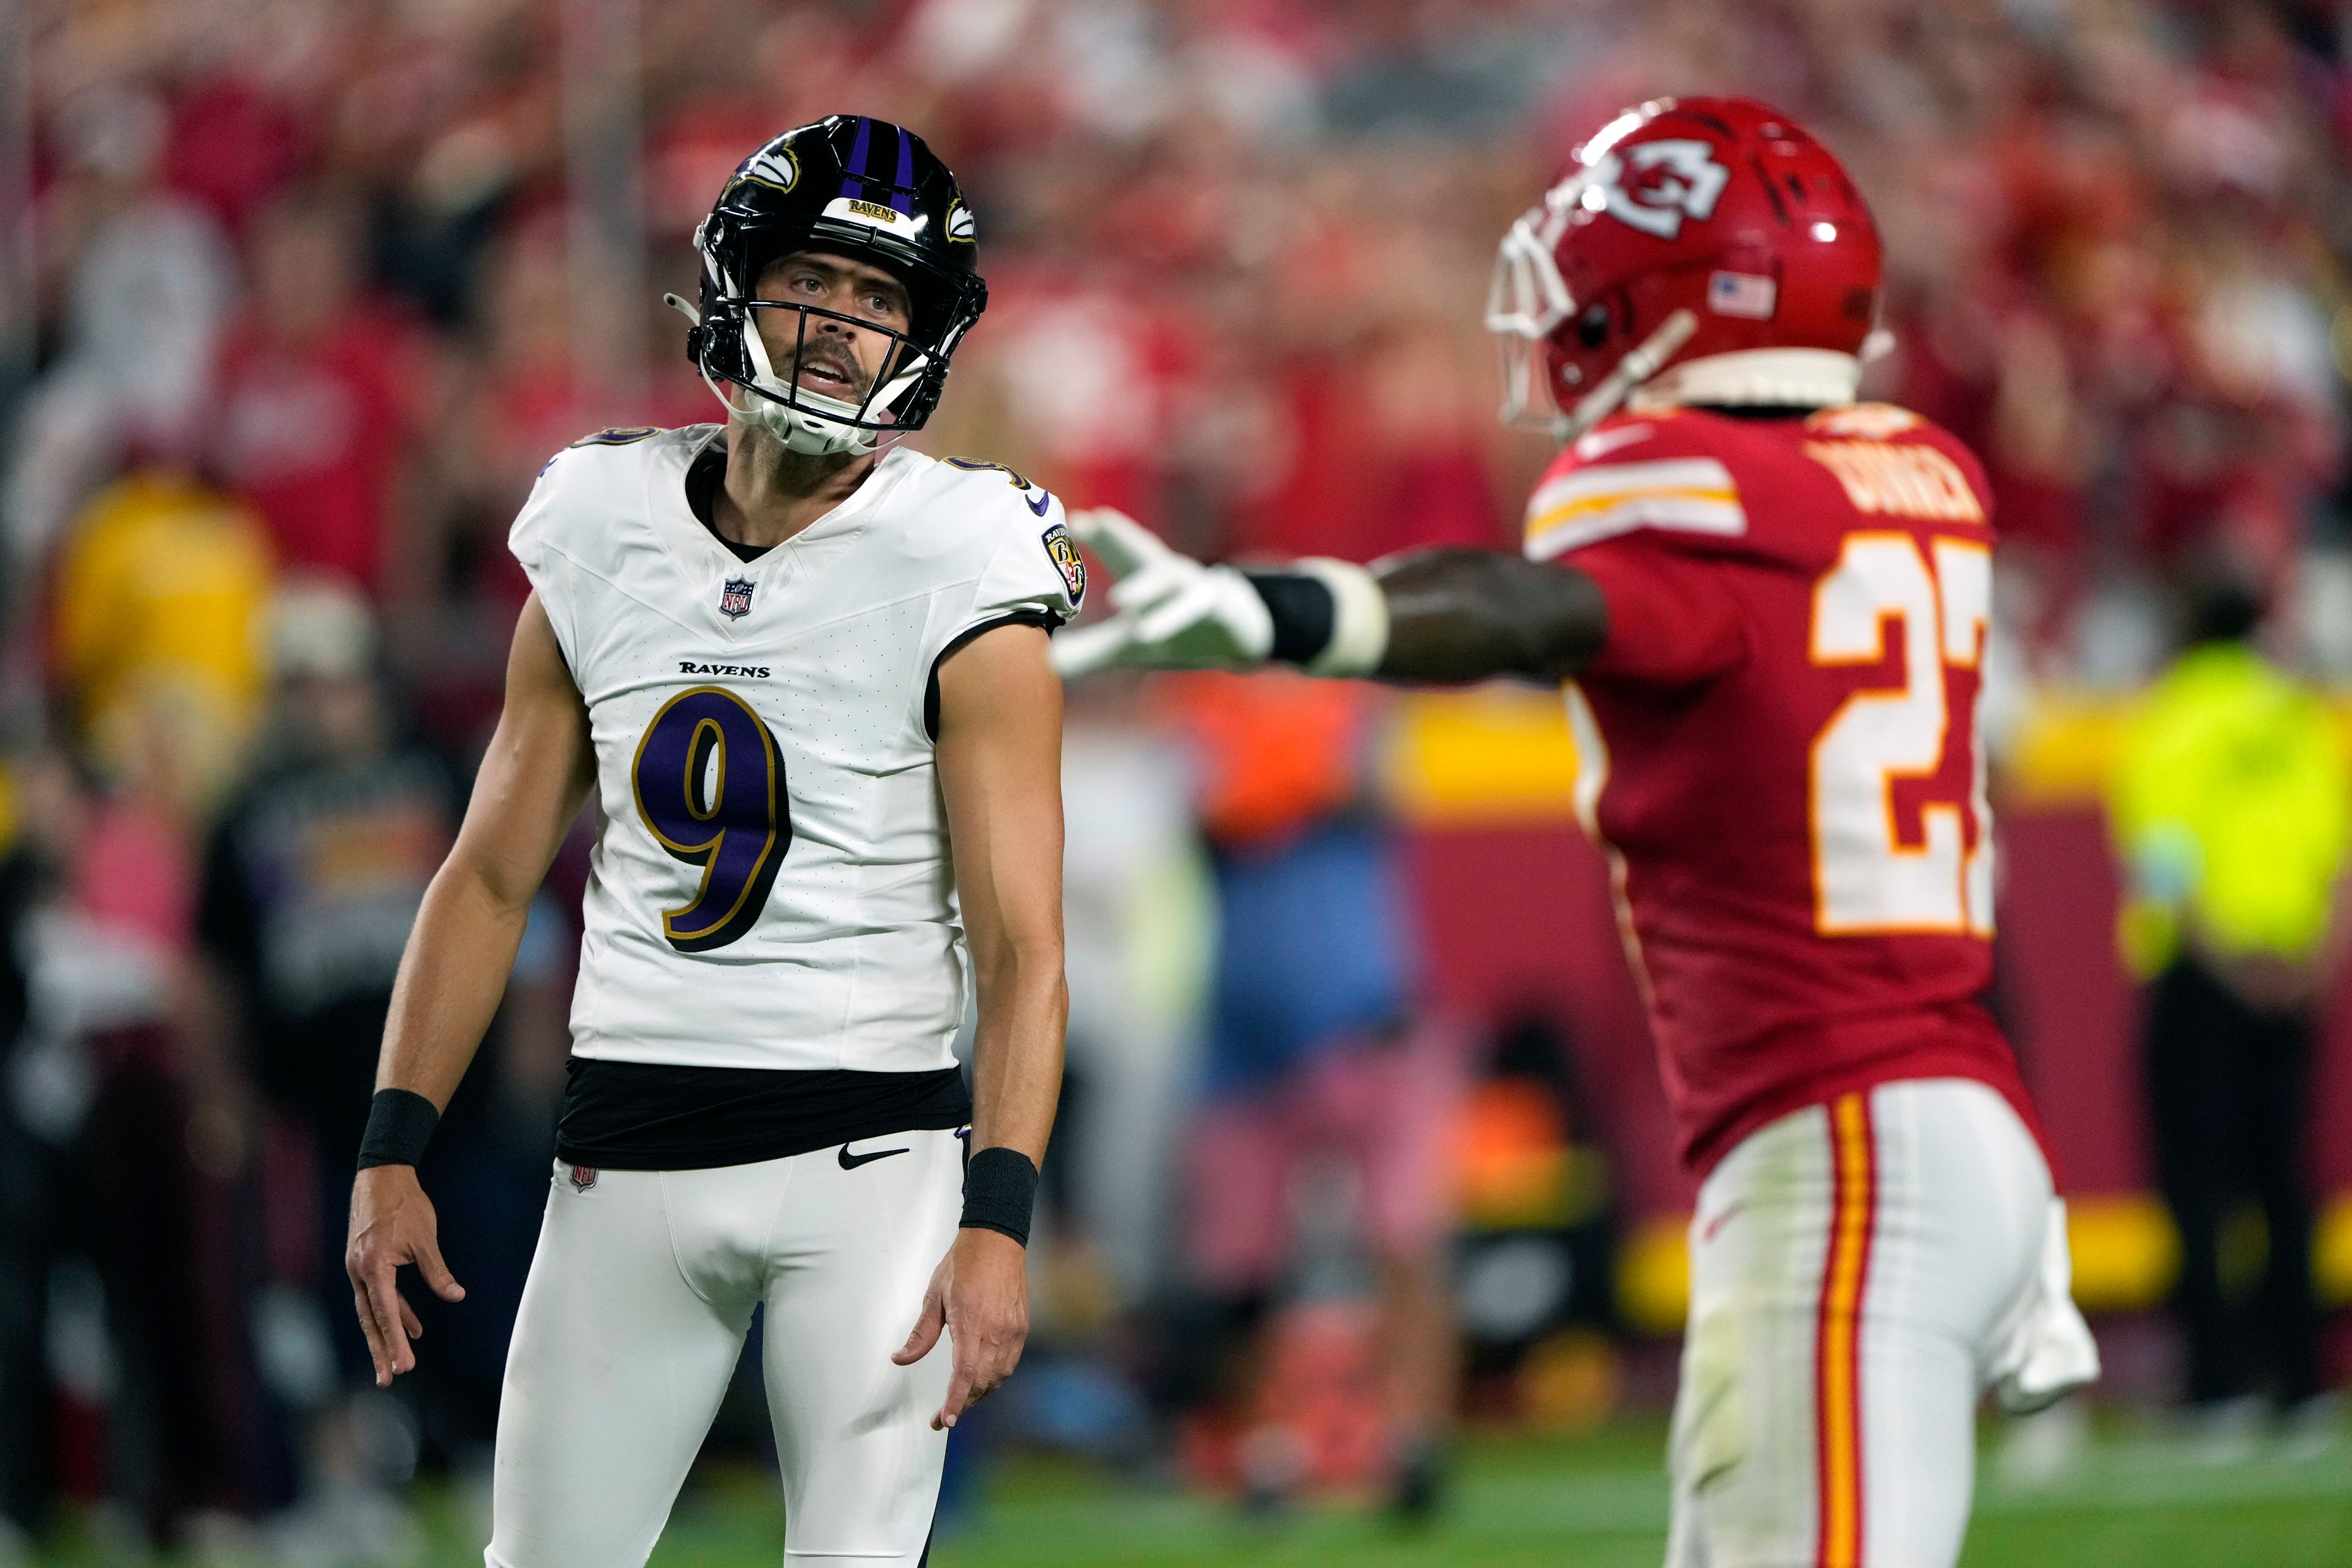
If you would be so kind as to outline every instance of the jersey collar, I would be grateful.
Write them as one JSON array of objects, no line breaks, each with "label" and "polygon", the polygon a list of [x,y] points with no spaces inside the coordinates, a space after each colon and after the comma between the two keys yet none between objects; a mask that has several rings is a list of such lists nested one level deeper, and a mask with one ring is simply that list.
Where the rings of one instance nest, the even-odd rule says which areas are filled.
[{"label": "jersey collar", "polygon": [[[915,454],[894,447],[879,458],[873,471],[848,498],[792,537],[747,563],[737,556],[690,508],[685,482],[695,460],[724,437],[725,426],[714,426],[699,439],[680,443],[669,461],[647,466],[646,509],[667,553],[698,596],[705,623],[732,640],[777,624],[765,611],[799,579],[822,564],[826,547],[853,538],[917,460]],[[742,589],[729,594],[729,583],[750,583],[747,608],[730,616],[723,606],[745,602]]]}]

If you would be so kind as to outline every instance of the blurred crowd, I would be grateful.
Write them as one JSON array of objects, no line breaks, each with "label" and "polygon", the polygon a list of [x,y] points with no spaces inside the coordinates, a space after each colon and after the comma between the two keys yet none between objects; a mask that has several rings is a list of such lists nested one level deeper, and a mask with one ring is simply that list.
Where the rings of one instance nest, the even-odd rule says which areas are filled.
[{"label": "blurred crowd", "polygon": [[[415,1464],[478,1459],[545,1168],[584,845],[560,862],[490,1047],[427,1172],[475,1315],[431,1321],[422,1393],[388,1405],[363,1393],[338,1259],[347,1181],[393,964],[496,710],[507,637],[526,589],[504,531],[548,455],[597,426],[716,418],[661,292],[695,293],[690,234],[735,163],[779,129],[845,110],[909,123],[959,172],[978,216],[991,302],[919,446],[1012,462],[1078,504],[1116,503],[1196,552],[1374,555],[1425,542],[1507,544],[1542,444],[1500,430],[1480,312],[1494,242],[1582,135],[1627,101],[1685,90],[1746,90],[1797,114],[1846,160],[1880,216],[1890,277],[1867,387],[1944,421],[1987,458],[2007,536],[1999,606],[2027,682],[2128,685],[2160,663],[2180,586],[2221,573],[2271,596],[2294,658],[2352,676],[2352,518],[2340,415],[2352,359],[2352,12],[2325,0],[27,0],[12,9],[0,378],[1,918],[13,934],[0,1000],[0,1417],[9,1427],[0,1508],[27,1529],[58,1490],[122,1499],[133,1531],[262,1514]],[[1416,1013],[1409,919],[1330,961],[1356,986],[1310,1023],[1255,1017],[1246,920],[1288,933],[1285,889],[1343,886],[1378,908],[1393,876],[1359,765],[1378,707],[1268,713],[1213,688],[1087,697],[1072,721],[1073,921],[1074,1115],[1097,1119],[1063,1204],[1072,1322],[1117,1319],[1175,1274],[1226,1325],[1267,1290],[1286,1221],[1248,1191],[1189,1194],[1230,1220],[1191,1247],[1153,1171],[1181,1167],[1175,1105],[1206,1054],[1204,1138],[1245,1153],[1305,1117],[1346,1144],[1353,1095],[1448,1102],[1410,1072],[1445,1029]],[[1449,1377],[1427,1194],[1358,1193],[1384,1312],[1423,1384]],[[1314,1104],[1227,1103],[1327,1037],[1397,1080],[1368,1088],[1337,1068]],[[1519,1127],[1559,1143],[1558,1051],[1518,1042],[1538,1096],[1494,1100],[1487,1138],[1507,1168]],[[1217,1370],[1175,1366],[1139,1381],[1178,1407]],[[1234,744],[1266,727],[1323,738],[1304,758]],[[1214,1465],[1296,1469],[1298,1454],[1251,1455],[1246,1422]],[[1122,1420],[1118,1387],[1061,1406]]]}]

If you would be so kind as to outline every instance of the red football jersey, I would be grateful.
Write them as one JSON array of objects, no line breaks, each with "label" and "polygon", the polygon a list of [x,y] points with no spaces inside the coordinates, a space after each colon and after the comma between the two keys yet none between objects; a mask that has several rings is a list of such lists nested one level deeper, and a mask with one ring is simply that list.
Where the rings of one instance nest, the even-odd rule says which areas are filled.
[{"label": "red football jersey", "polygon": [[1701,1173],[1746,1132],[1785,1112],[1890,1079],[1960,1076],[1994,1086],[2035,1125],[2010,1047],[1979,998],[1991,980],[1992,841],[1976,709],[1990,603],[1991,531],[1982,470],[1956,440],[1907,411],[1871,404],[1799,417],[1738,417],[1695,410],[1612,417],[1561,452],[1528,503],[1526,552],[1533,559],[1574,564],[1600,584],[1610,613],[1606,642],[1567,697],[1580,760],[1577,812],[1610,858],[1630,955],[1646,995],[1684,1161]]}]

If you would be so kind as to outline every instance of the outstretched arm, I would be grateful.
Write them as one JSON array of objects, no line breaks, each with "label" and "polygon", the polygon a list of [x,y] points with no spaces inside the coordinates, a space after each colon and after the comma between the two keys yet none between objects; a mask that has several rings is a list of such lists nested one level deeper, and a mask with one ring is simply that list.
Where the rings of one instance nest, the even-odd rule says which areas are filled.
[{"label": "outstretched arm", "polygon": [[[594,776],[587,715],[544,610],[534,595],[525,605],[510,650],[503,711],[478,776],[458,838],[425,893],[399,969],[376,1076],[380,1100],[420,1097],[431,1109],[405,1101],[427,1121],[448,1102],[499,1002],[535,894]],[[398,1266],[414,1263],[436,1294],[454,1301],[464,1294],[439,1255],[435,1212],[419,1186],[414,1163],[386,1163],[361,1170],[354,1186],[346,1262],[380,1386],[414,1366],[417,1320],[394,1283]]]},{"label": "outstretched arm", "polygon": [[1444,547],[1392,557],[1370,569],[1318,558],[1265,573],[1203,565],[1171,551],[1143,528],[1114,510],[1074,513],[1076,531],[1119,576],[1110,594],[1117,613],[1108,620],[1064,633],[1055,643],[1055,664],[1068,678],[1108,668],[1249,668],[1271,659],[1297,664],[1311,673],[1412,682],[1464,683],[1509,675],[1554,683],[1572,676],[1599,651],[1608,630],[1607,608],[1598,584],[1573,567],[1537,563],[1491,551]]},{"label": "outstretched arm", "polygon": [[1373,569],[1387,608],[1388,643],[1373,674],[1391,680],[1462,683],[1499,676],[1520,676],[1555,683],[1571,678],[1600,648],[1607,630],[1606,607],[1598,584],[1582,572],[1488,551],[1446,547],[1393,557]]}]

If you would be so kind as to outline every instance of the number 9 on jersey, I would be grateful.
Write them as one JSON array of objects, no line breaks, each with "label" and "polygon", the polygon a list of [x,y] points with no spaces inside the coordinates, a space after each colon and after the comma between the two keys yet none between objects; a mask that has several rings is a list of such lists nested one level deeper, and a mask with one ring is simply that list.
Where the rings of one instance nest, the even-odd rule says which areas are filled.
[{"label": "number 9 on jersey", "polygon": [[682,907],[663,911],[664,936],[680,952],[708,952],[739,941],[760,917],[791,840],[781,751],[759,714],[733,692],[704,686],[674,696],[657,711],[640,742],[632,772],[633,789],[640,817],[667,855],[703,869],[694,898]]}]

